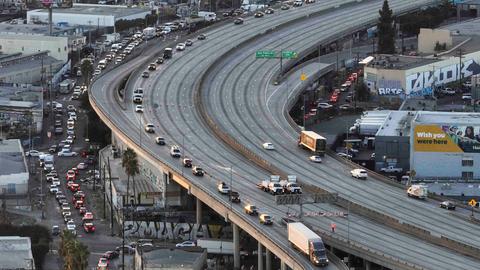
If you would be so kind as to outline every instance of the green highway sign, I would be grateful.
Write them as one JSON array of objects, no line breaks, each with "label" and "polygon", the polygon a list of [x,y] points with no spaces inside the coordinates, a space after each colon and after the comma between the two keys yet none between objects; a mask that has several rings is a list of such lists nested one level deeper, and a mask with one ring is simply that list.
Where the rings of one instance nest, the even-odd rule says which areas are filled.
[{"label": "green highway sign", "polygon": [[276,56],[276,52],[274,51],[256,51],[256,58],[275,58]]},{"label": "green highway sign", "polygon": [[282,58],[289,59],[297,58],[297,53],[293,51],[282,51]]}]

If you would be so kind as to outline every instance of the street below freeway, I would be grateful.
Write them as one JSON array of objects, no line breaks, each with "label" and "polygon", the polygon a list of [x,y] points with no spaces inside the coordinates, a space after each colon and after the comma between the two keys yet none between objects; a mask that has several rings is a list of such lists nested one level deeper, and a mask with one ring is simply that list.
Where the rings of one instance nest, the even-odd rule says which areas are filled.
[{"label": "street below freeway", "polygon": [[[210,61],[203,59],[205,63],[194,67],[199,70],[180,69],[170,71],[172,66],[181,67],[186,67],[185,62],[192,61],[191,57],[195,55],[193,51],[185,55],[177,54],[171,62],[166,64],[167,69],[157,76],[158,85],[151,85],[156,93],[162,91],[164,87],[175,93],[155,96],[147,101],[151,104],[151,108],[147,108],[145,115],[146,120],[155,119],[148,115],[154,111],[158,112],[155,124],[162,124],[156,128],[161,130],[160,134],[166,136],[170,141],[174,140],[178,145],[184,145],[188,155],[192,155],[196,160],[202,160],[201,166],[206,168],[208,173],[219,179],[229,179],[229,165],[234,164],[233,174],[235,179],[234,190],[238,185],[250,195],[254,183],[259,181],[266,176],[266,173],[257,169],[253,170],[251,165],[244,165],[245,159],[227,149],[217,140],[209,139],[212,135],[201,126],[201,122],[193,108],[191,91],[196,80],[196,73],[201,72],[203,64],[208,65]],[[137,120],[133,127],[125,128],[126,132],[133,135],[142,132],[142,123]],[[274,217],[282,216],[285,211],[285,207],[275,207],[272,200],[269,207],[265,206],[266,210],[275,211]],[[142,148],[148,148],[153,149],[158,146],[153,145],[153,136],[148,137],[145,134],[143,141]],[[189,82],[185,82],[179,86],[169,81],[174,78],[188,78]],[[222,38],[223,34],[208,33],[208,41]],[[216,179],[210,178],[209,182],[212,189],[215,189]],[[207,152],[207,150],[211,150],[210,158],[203,158],[203,152]],[[164,150],[163,158],[168,161],[168,150]],[[210,46],[213,54],[220,47]],[[264,196],[260,193],[258,203],[264,201]],[[220,160],[221,156],[229,153],[224,160]],[[166,115],[161,115],[163,109],[168,111]],[[263,208],[266,202],[256,204]],[[324,230],[329,227],[327,222],[326,226],[322,225]],[[183,122],[193,127],[185,127]],[[209,53],[199,54],[203,57]],[[188,122],[183,118],[190,118]],[[173,164],[179,167],[178,162]],[[218,149],[212,148],[218,145]],[[212,159],[212,155],[217,159]],[[205,183],[205,179],[200,182]],[[149,84],[147,80],[146,87]],[[198,45],[194,44],[194,48]],[[171,72],[174,74],[166,74]],[[434,249],[438,247],[430,247]]]}]

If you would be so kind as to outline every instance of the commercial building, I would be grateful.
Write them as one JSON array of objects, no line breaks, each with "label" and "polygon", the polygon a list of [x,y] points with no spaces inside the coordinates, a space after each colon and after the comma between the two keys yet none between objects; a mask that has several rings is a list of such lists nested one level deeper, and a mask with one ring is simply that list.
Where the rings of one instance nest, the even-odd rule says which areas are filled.
[{"label": "commercial building", "polygon": [[19,137],[23,135],[34,134],[41,132],[43,125],[43,88],[30,85],[20,85],[14,86],[13,84],[7,85],[5,84],[0,86],[0,127],[4,136],[7,137]]},{"label": "commercial building", "polygon": [[[29,175],[28,168],[20,141],[17,139],[13,139],[9,140],[1,140],[0,143],[0,194],[8,198],[26,197],[28,191],[28,183]],[[2,263],[0,259],[0,265]],[[4,269],[1,266],[0,269]]]},{"label": "commercial building", "polygon": [[[85,26],[110,27],[113,29],[116,21],[123,20],[145,19],[145,16],[151,12],[149,8],[132,7],[113,5],[80,4],[74,3],[72,8],[60,9],[56,9],[54,10],[52,19],[54,24],[63,24],[71,26],[81,25]],[[38,9],[33,10],[27,11],[27,19],[28,23],[39,22],[48,23],[48,9]]]},{"label": "commercial building", "polygon": [[205,250],[196,252],[176,249],[158,249],[143,253],[136,249],[134,270],[175,270],[179,269],[186,270],[198,270],[205,269],[207,258],[207,251]]},{"label": "commercial building", "polygon": [[0,269],[30,270],[35,270],[35,265],[34,260],[31,248],[31,241],[29,237],[9,236],[0,236]]},{"label": "commercial building", "polygon": [[[372,93],[376,95],[391,98],[399,98],[404,99],[419,96],[432,96],[433,92],[436,87],[445,85],[480,73],[480,45],[479,47],[480,37],[478,34],[472,34],[476,31],[469,31],[464,34],[461,26],[452,26],[447,30],[440,30],[422,29],[419,38],[419,56],[397,55],[378,55],[369,59],[364,67],[365,81]],[[441,47],[445,45],[446,49],[435,53],[434,47]]]}]

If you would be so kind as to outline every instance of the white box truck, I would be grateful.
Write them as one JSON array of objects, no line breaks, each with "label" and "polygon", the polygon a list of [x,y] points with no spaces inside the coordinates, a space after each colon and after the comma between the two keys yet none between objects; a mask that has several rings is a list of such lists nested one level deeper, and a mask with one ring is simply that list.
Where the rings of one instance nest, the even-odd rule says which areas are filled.
[{"label": "white box truck", "polygon": [[428,195],[428,190],[426,185],[420,184],[410,186],[407,190],[407,193],[409,197],[414,197],[420,199],[426,199]]},{"label": "white box truck", "polygon": [[154,38],[156,35],[156,29],[153,27],[146,27],[148,28],[143,29],[143,34],[146,40],[148,40]]},{"label": "white box truck", "polygon": [[319,266],[326,266],[329,262],[326,255],[326,250],[321,237],[307,227],[301,222],[293,222],[287,224],[288,230],[288,241],[292,244],[303,253],[308,256],[310,260],[314,265]]}]

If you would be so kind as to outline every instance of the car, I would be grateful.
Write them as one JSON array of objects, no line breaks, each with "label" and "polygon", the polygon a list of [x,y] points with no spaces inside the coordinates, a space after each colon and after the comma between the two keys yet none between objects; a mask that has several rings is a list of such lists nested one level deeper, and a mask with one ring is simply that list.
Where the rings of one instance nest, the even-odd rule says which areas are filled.
[{"label": "car", "polygon": [[55,174],[47,173],[46,176],[46,181],[49,182],[57,181],[59,180],[57,175]]},{"label": "car", "polygon": [[150,63],[148,66],[148,70],[153,71],[155,71],[157,67],[155,63]]},{"label": "car", "polygon": [[74,140],[73,136],[68,136],[65,140],[66,143],[69,144],[73,144]]},{"label": "car", "polygon": [[165,139],[162,137],[156,137],[155,140],[156,144],[161,145],[166,145]]},{"label": "car", "polygon": [[160,57],[157,58],[156,61],[157,64],[163,64],[164,62],[164,58],[160,56]]},{"label": "car", "polygon": [[40,155],[44,155],[45,153],[35,150],[31,150],[26,152],[25,151],[25,155],[28,157],[39,157]]},{"label": "car", "polygon": [[273,14],[274,13],[274,9],[272,8],[268,8],[265,10],[265,14]]},{"label": "car", "polygon": [[445,88],[439,91],[443,94],[448,95],[455,95],[456,93],[456,91],[454,89],[450,88],[446,87],[448,88]]},{"label": "car", "polygon": [[272,225],[273,223],[273,219],[270,215],[266,214],[263,214],[259,215],[259,220],[261,224],[266,225]]},{"label": "car", "polygon": [[59,152],[58,153],[57,155],[60,156],[70,157],[74,157],[78,155],[78,153],[65,148],[63,149]]},{"label": "car", "polygon": [[75,112],[76,110],[75,106],[73,105],[68,105],[67,107],[67,111],[70,112]]},{"label": "car", "polygon": [[202,168],[198,166],[193,166],[192,171],[192,173],[196,176],[203,176],[205,174]]},{"label": "car", "polygon": [[76,183],[72,183],[66,187],[68,188],[68,189],[73,192],[76,192],[80,190],[80,185]]},{"label": "car", "polygon": [[67,220],[67,229],[72,230],[70,229],[75,229],[76,227],[76,226],[73,220],[69,220],[68,222]]},{"label": "car", "polygon": [[106,258],[102,258],[104,257],[100,258],[97,265],[97,269],[108,269],[109,265],[109,260]]},{"label": "car", "polygon": [[179,43],[178,45],[177,43],[176,50],[181,51],[185,50],[186,45],[184,44],[186,43]]},{"label": "car", "polygon": [[317,106],[317,108],[322,109],[329,109],[333,107],[334,106],[328,103],[318,103]]},{"label": "car", "polygon": [[350,172],[352,177],[359,179],[367,179],[368,175],[367,171],[365,169],[361,169],[357,168],[357,169],[350,170],[352,171]]},{"label": "car", "polygon": [[187,39],[185,42],[185,45],[188,46],[192,46],[193,45],[193,41],[191,39]]},{"label": "car", "polygon": [[76,179],[76,175],[74,171],[72,170],[68,170],[66,174],[66,180],[69,181],[75,181]]},{"label": "car", "polygon": [[244,206],[244,210],[246,214],[253,215],[257,215],[258,213],[257,207],[255,205],[251,204],[248,204]]},{"label": "car", "polygon": [[75,131],[72,129],[68,129],[67,132],[68,137],[69,136],[73,136],[75,139]]},{"label": "car", "polygon": [[133,103],[142,103],[143,101],[143,95],[139,94],[134,94],[132,99],[133,101]]},{"label": "car", "polygon": [[340,105],[339,108],[341,110],[345,111],[349,111],[354,109],[351,105],[347,104],[342,104],[344,105]]},{"label": "car", "polygon": [[[60,186],[60,182],[58,178],[57,178],[52,181],[52,185]],[[59,192],[58,190],[57,193]]]},{"label": "car", "polygon": [[55,135],[59,135],[63,134],[63,128],[59,127],[58,127],[54,129],[54,133]]},{"label": "car", "polygon": [[49,192],[53,194],[56,194],[59,190],[58,186],[54,185],[51,185],[49,189]]},{"label": "car", "polygon": [[50,151],[48,152],[52,154],[58,151],[56,150],[58,149],[57,145],[53,144],[55,145],[51,145],[48,151]]},{"label": "car", "polygon": [[90,212],[86,212],[82,218],[82,221],[85,222],[92,221],[94,218],[92,213]]},{"label": "car", "polygon": [[256,18],[260,18],[264,16],[264,13],[260,11],[256,11],[258,12],[255,12],[254,17]]},{"label": "car", "polygon": [[206,35],[205,34],[201,34],[196,38],[199,40],[205,40],[206,39]]},{"label": "car", "polygon": [[79,171],[77,167],[72,167],[71,169],[75,174],[76,175],[80,174],[79,173]]},{"label": "car", "polygon": [[310,156],[309,159],[311,161],[317,163],[321,163],[322,161],[321,157],[316,155],[312,155],[314,156]]},{"label": "car", "polygon": [[87,208],[84,206],[83,206],[79,208],[79,214],[83,216],[87,211]]},{"label": "car", "polygon": [[67,221],[71,219],[71,215],[72,215],[70,211],[64,211],[63,213],[62,211],[62,216],[65,218],[63,219],[68,218],[68,220]]},{"label": "car", "polygon": [[454,202],[450,201],[444,201],[440,203],[440,207],[448,210],[455,210],[456,206]]},{"label": "car", "polygon": [[177,248],[184,247],[195,247],[196,245],[197,244],[193,241],[183,241],[185,242],[178,243],[175,245]]},{"label": "car", "polygon": [[175,145],[172,145],[170,151],[170,155],[175,158],[180,158],[181,156],[181,152],[179,146]]},{"label": "car", "polygon": [[235,191],[230,191],[229,194],[229,199],[231,202],[240,203],[241,201],[239,193]]},{"label": "car", "polygon": [[155,131],[155,126],[151,123],[147,123],[145,126],[145,131],[148,133],[154,133]]},{"label": "car", "polygon": [[466,94],[462,94],[462,100],[472,100],[472,94],[468,93],[464,93]]},{"label": "car", "polygon": [[84,222],[83,228],[84,226],[84,230],[86,233],[95,232],[95,227],[93,223],[89,222],[85,223]]},{"label": "car", "polygon": [[56,236],[60,234],[60,229],[58,225],[53,225],[52,228],[52,235]]},{"label": "car", "polygon": [[267,150],[273,150],[275,149],[273,143],[267,142],[266,142],[262,144],[263,148]]},{"label": "car", "polygon": [[346,154],[348,153],[339,152],[341,153],[337,153],[337,156],[349,159],[351,159],[354,157],[350,154]]},{"label": "car", "polygon": [[184,158],[182,161],[182,163],[184,167],[188,167],[188,168],[192,167],[192,160],[189,158]]},{"label": "car", "polygon": [[135,253],[135,249],[132,246],[128,245],[122,245],[124,246],[119,246],[114,249],[118,252],[121,252],[129,254],[133,254]]},{"label": "car", "polygon": [[288,10],[290,7],[287,5],[282,5],[281,8],[281,10]]},{"label": "car", "polygon": [[93,75],[95,76],[96,75],[100,75],[101,73],[101,69],[98,69],[98,68],[94,70]]},{"label": "car", "polygon": [[105,258],[109,260],[114,259],[119,257],[119,253],[116,251],[109,251],[105,252],[102,256],[102,258]]},{"label": "car", "polygon": [[77,167],[78,170],[84,170],[88,168],[88,165],[86,163],[82,162],[78,164]]},{"label": "car", "polygon": [[142,78],[149,78],[149,72],[145,71],[142,73]]},{"label": "car", "polygon": [[228,195],[229,194],[231,190],[229,186],[224,182],[222,182],[218,184],[217,189],[219,192],[220,193],[224,195]]},{"label": "car", "polygon": [[143,113],[144,111],[144,109],[143,105],[136,105],[135,108],[135,112],[139,113]]},{"label": "car", "polygon": [[234,24],[239,25],[244,23],[244,20],[242,18],[238,18],[234,20]]}]

